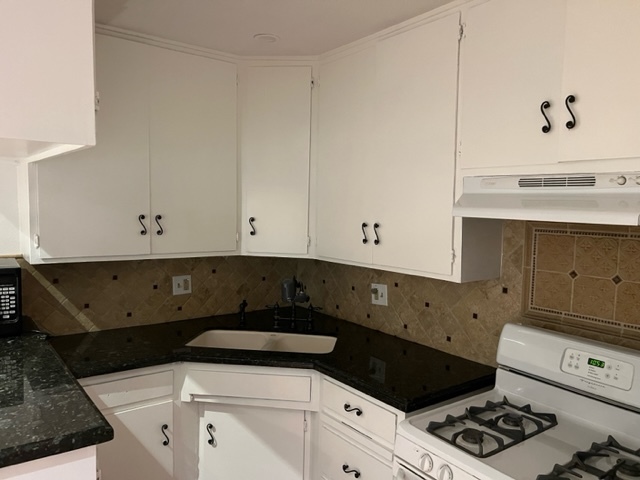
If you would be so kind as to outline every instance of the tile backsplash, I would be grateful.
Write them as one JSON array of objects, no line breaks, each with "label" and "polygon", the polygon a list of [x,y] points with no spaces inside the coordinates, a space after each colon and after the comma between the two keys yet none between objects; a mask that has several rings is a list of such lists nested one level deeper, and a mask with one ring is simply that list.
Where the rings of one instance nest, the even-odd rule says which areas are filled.
[{"label": "tile backsplash", "polygon": [[[304,283],[314,305],[323,307],[325,313],[486,364],[494,364],[499,335],[504,323],[518,321],[640,348],[640,336],[620,325],[640,325],[636,315],[640,295],[628,284],[639,285],[637,261],[629,240],[637,241],[628,228],[625,236],[604,235],[601,228],[594,234],[572,234],[566,225],[544,230],[543,225],[506,221],[503,228],[503,255],[502,276],[498,279],[460,284],[316,260],[254,257],[212,257],[185,259],[82,263],[31,266],[24,261],[24,312],[42,329],[56,335],[171,321],[236,312],[243,298],[249,302],[248,310],[260,309],[280,299],[280,281],[296,274]],[[172,296],[173,275],[192,275],[192,294]],[[388,285],[388,307],[371,305],[371,282]],[[616,291],[614,311],[592,295],[610,292]],[[610,240],[618,242],[618,249],[627,253],[613,255]],[[580,278],[588,278],[587,289],[581,288]],[[595,242],[591,247],[580,236]],[[523,320],[523,310],[532,316]]]}]

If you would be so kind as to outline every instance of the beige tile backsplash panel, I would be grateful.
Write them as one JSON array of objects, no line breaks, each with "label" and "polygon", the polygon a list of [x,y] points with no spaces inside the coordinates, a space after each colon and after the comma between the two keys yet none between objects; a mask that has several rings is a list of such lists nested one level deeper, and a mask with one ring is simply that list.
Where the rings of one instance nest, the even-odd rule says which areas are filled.
[{"label": "beige tile backsplash panel", "polygon": [[[640,231],[600,227],[596,230],[555,224],[546,225],[506,221],[503,230],[503,262],[501,279],[459,284],[316,260],[251,257],[214,257],[187,259],[81,263],[32,266],[24,262],[24,312],[41,328],[57,335],[163,322],[236,312],[242,299],[247,299],[250,310],[262,309],[280,298],[280,280],[295,274],[305,283],[313,304],[324,308],[325,313],[416,342],[488,364],[494,364],[499,333],[506,322],[520,321],[640,349]],[[192,295],[171,295],[171,276],[192,274]],[[370,283],[388,284],[389,307],[372,306],[370,300]],[[530,317],[523,320],[523,309]]]},{"label": "beige tile backsplash panel", "polygon": [[634,227],[597,227],[586,225],[529,224],[527,228],[528,248],[526,255],[525,274],[530,286],[525,302],[525,313],[560,325],[576,327],[620,336],[627,339],[640,339],[640,230]]}]

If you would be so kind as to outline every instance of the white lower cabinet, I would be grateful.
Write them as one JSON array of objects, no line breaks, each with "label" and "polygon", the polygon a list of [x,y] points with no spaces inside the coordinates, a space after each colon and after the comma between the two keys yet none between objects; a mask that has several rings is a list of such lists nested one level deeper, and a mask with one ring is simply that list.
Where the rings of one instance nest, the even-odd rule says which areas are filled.
[{"label": "white lower cabinet", "polygon": [[345,436],[340,434],[339,430],[332,428],[328,423],[322,423],[319,435],[318,462],[320,474],[318,478],[325,478],[329,480],[337,480],[349,478],[358,478],[364,480],[392,480],[392,466],[372,452]]},{"label": "white lower cabinet", "polygon": [[103,414],[114,430],[114,440],[97,445],[97,467],[102,480],[137,480],[142,479],[169,480],[174,478],[173,370],[144,369],[120,374],[115,374],[85,379],[81,382],[89,396]]},{"label": "white lower cabinet", "polygon": [[98,468],[101,472],[102,480],[150,479],[157,480],[168,480],[173,478],[173,402],[170,400],[165,402],[122,411],[104,416],[114,429],[114,441],[109,442],[98,445]]},{"label": "white lower cabinet", "polygon": [[273,408],[235,405],[213,405],[201,404],[201,410],[199,440],[199,480],[255,479],[268,478],[283,480],[300,480],[304,479],[305,423],[305,411]]}]

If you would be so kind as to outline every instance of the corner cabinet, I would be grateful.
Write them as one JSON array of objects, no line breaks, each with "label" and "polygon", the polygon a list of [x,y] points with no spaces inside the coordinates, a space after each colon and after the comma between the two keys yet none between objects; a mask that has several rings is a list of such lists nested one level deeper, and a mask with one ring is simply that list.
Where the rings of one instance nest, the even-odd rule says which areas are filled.
[{"label": "corner cabinet", "polygon": [[98,143],[95,148],[62,156],[44,163],[31,164],[23,169],[21,185],[28,190],[29,219],[21,219],[21,224],[28,225],[28,235],[23,235],[23,253],[31,263],[56,260],[132,256],[165,256],[236,251],[236,64],[160,48],[106,35],[96,35],[97,80],[101,98],[100,110],[97,115]]},{"label": "corner cabinet", "polygon": [[243,69],[240,78],[241,115],[240,120],[240,154],[242,186],[242,252],[249,254],[269,254],[306,255],[308,250],[309,168],[310,156],[312,65],[251,65]]},{"label": "corner cabinet", "polygon": [[[457,281],[466,280],[460,268],[454,266],[455,257],[462,254],[461,223],[456,224],[452,215],[454,194],[458,60],[460,13],[455,12],[386,38],[353,53],[329,59],[320,66],[317,186],[317,254],[319,258]],[[500,232],[491,225],[490,248],[477,253],[483,257],[489,249],[499,259]],[[476,269],[477,276],[468,279],[488,278],[500,274],[494,269]]]},{"label": "corner cabinet", "polygon": [[94,102],[94,93],[93,2],[89,0],[68,0],[62,1],[40,0],[3,0],[0,4],[0,62],[4,73],[0,78],[0,160],[39,160],[83,147],[96,145]]},{"label": "corner cabinet", "polygon": [[[576,170],[602,171],[610,160],[640,158],[640,139],[633,126],[640,124],[640,97],[636,88],[640,81],[640,70],[630,65],[640,43],[640,32],[634,27],[640,20],[640,4],[632,0],[599,1],[595,0],[549,0],[514,2],[507,0],[491,0],[470,7],[464,16],[465,32],[461,50],[461,90],[459,160],[462,170],[495,168],[495,173],[520,173],[523,167],[540,166],[549,173],[553,164],[560,171]],[[590,160],[582,166],[573,166],[562,162],[576,162]],[[633,169],[630,159],[626,165]]]},{"label": "corner cabinet", "polygon": [[97,465],[101,480],[135,480],[145,478],[157,480],[170,480],[174,478],[174,464],[173,379],[173,370],[155,371],[146,370],[121,374],[114,374],[86,379],[81,382],[90,398],[100,410],[114,430],[114,440],[97,446]]}]

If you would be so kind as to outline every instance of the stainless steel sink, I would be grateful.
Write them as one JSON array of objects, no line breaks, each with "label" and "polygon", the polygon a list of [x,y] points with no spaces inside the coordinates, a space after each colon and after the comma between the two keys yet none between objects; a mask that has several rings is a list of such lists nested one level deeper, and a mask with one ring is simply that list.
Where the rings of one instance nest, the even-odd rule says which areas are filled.
[{"label": "stainless steel sink", "polygon": [[325,354],[333,351],[337,338],[329,336],[288,333],[233,330],[208,330],[186,344],[186,346],[216,348],[252,350],[299,353]]}]

